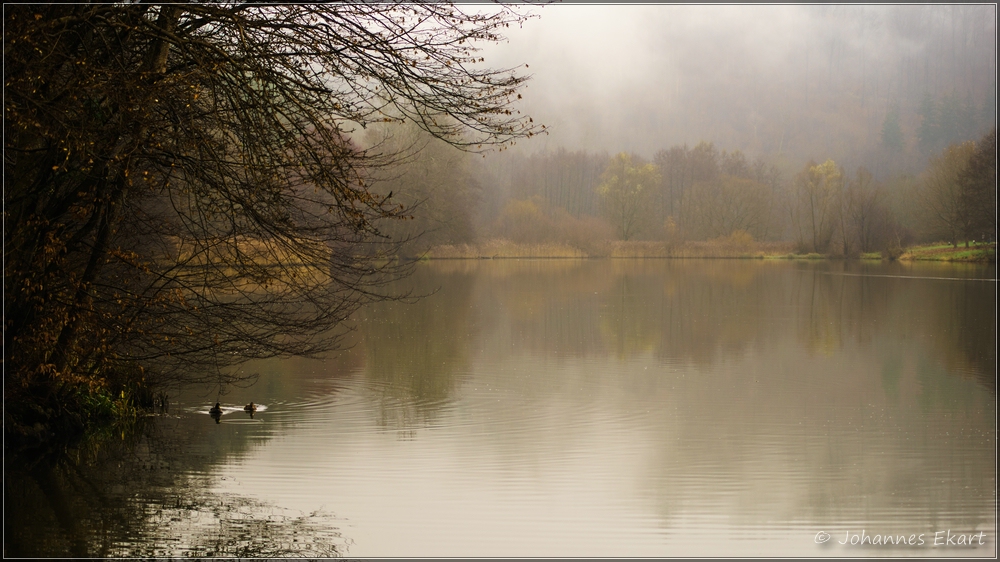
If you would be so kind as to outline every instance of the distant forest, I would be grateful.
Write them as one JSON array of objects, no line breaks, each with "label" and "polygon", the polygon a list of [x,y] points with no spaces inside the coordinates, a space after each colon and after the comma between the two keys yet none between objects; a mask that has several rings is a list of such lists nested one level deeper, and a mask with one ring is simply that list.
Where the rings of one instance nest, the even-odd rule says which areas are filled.
[{"label": "distant forest", "polygon": [[553,63],[536,70],[526,97],[525,111],[552,128],[552,134],[527,144],[526,150],[598,150],[634,152],[650,159],[660,148],[710,141],[720,148],[768,158],[787,174],[809,159],[833,159],[850,171],[864,165],[880,181],[899,173],[919,174],[931,157],[955,142],[978,139],[988,132],[996,121],[996,26],[994,9],[987,5],[871,5],[747,7],[713,11],[708,21],[705,7],[682,7],[649,11],[646,26],[656,28],[655,39],[644,39],[642,46],[649,50],[623,64],[622,79],[572,91],[560,85],[585,67],[563,70]]},{"label": "distant forest", "polygon": [[[531,88],[549,93],[522,108],[539,120],[551,119],[550,134],[521,142],[516,148],[481,158],[447,149],[429,137],[397,131],[396,135],[428,148],[376,187],[415,207],[412,222],[385,225],[387,233],[414,237],[403,250],[415,256],[438,244],[474,244],[497,238],[522,244],[559,243],[588,251],[601,240],[699,241],[737,235],[759,241],[792,241],[800,251],[849,256],[922,242],[995,241],[996,28],[983,6],[812,6],[809,10],[773,12],[784,20],[769,23],[763,10],[746,13],[757,18],[741,29],[732,19],[705,24],[699,11],[679,7],[648,25],[663,25],[655,55],[643,55],[644,74],[620,85],[634,103],[612,103],[600,92],[559,90],[560,69],[546,67],[534,76]],[[599,116],[604,135],[596,139],[591,116]]]},{"label": "distant forest", "polygon": [[[653,240],[679,242],[740,236],[747,240],[795,242],[798,251],[851,256],[935,240],[959,242],[996,240],[996,147],[994,130],[976,140],[954,140],[931,154],[922,172],[876,175],[864,165],[848,168],[830,158],[805,161],[793,167],[772,157],[750,157],[739,150],[727,151],[710,142],[659,149],[650,160],[636,154],[557,150],[530,154],[507,152],[482,157],[462,153],[429,138],[409,141],[425,148],[397,169],[391,178],[375,184],[375,189],[393,195],[413,209],[413,220],[383,224],[386,234],[410,238],[403,252],[414,257],[437,245],[470,244],[498,238],[522,244],[560,243],[586,251],[607,240]],[[929,130],[947,130],[936,123]]]}]

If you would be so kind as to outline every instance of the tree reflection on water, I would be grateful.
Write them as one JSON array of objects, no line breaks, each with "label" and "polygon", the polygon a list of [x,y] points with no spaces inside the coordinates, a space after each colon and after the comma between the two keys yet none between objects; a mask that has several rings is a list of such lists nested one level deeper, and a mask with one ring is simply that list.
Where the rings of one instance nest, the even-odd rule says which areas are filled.
[{"label": "tree reflection on water", "polygon": [[341,536],[335,516],[327,512],[298,513],[235,494],[212,492],[219,479],[211,474],[213,458],[192,453],[179,432],[158,431],[156,421],[149,421],[129,434],[93,436],[85,442],[68,447],[6,455],[5,468],[5,557],[280,557],[338,557],[346,554],[350,541]]}]

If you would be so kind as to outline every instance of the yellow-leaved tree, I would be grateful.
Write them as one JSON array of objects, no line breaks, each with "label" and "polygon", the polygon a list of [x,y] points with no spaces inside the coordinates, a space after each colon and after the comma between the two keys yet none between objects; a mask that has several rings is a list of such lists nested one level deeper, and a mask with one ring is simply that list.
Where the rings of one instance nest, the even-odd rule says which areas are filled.
[{"label": "yellow-leaved tree", "polygon": [[812,252],[823,252],[827,250],[833,237],[836,224],[837,206],[843,186],[843,171],[830,159],[821,164],[815,164],[811,160],[795,178],[796,197],[791,206],[791,218],[800,245],[809,247]]},{"label": "yellow-leaved tree", "polygon": [[605,215],[615,228],[620,238],[625,241],[633,238],[643,230],[651,218],[651,200],[655,189],[660,182],[660,173],[655,165],[642,162],[638,157],[625,153],[619,153],[611,159],[602,175],[601,182],[597,189]]}]

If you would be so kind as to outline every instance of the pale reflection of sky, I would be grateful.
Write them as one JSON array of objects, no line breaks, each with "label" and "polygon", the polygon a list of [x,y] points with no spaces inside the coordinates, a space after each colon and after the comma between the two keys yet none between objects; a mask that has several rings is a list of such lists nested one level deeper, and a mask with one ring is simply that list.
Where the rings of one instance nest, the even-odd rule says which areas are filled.
[{"label": "pale reflection of sky", "polygon": [[[908,439],[930,439],[955,428],[939,416],[929,418],[942,425],[925,432],[899,428],[909,414],[886,405],[884,393],[858,393],[858,388],[881,383],[867,372],[834,379],[849,370],[847,357],[808,359],[792,349],[783,358],[760,358],[752,351],[708,371],[688,366],[659,364],[647,353],[623,362],[605,359],[548,361],[520,354],[503,358],[475,356],[472,375],[459,387],[452,403],[430,421],[416,421],[406,428],[380,425],[361,372],[328,408],[303,411],[285,432],[225,468],[220,490],[255,496],[285,508],[308,513],[319,509],[336,515],[353,556],[498,556],[859,555],[836,544],[821,550],[813,541],[818,531],[929,532],[927,511],[919,505],[909,510],[890,496],[915,492],[891,479],[894,473],[930,485],[925,469],[949,469],[928,464],[920,449],[906,449]],[[932,516],[957,529],[970,522],[946,511]],[[900,391],[908,403],[919,390],[912,377],[904,377]],[[801,404],[787,404],[792,394],[813,386],[816,394]],[[917,555],[941,555],[941,551],[906,552]],[[949,493],[949,485],[941,485],[936,493]],[[947,554],[984,554],[974,550]],[[984,511],[990,498],[981,498]]]},{"label": "pale reflection of sky", "polygon": [[[978,333],[991,318],[976,311],[996,293],[986,282],[942,281],[925,277],[995,277],[995,270],[916,266],[699,261],[511,262],[443,263],[424,266],[408,283],[441,291],[414,304],[377,306],[361,312],[353,350],[322,362],[271,362],[256,387],[229,396],[237,404],[253,399],[268,406],[255,430],[262,439],[222,463],[218,492],[256,498],[281,509],[332,514],[352,556],[742,556],[992,555],[996,546],[957,551],[930,548],[883,551],[815,544],[816,533],[875,533],[994,532],[996,401],[981,370],[995,364]],[[968,354],[967,341],[982,353]]]},{"label": "pale reflection of sky", "polygon": [[[505,425],[521,425],[497,412],[481,412],[473,416],[456,415],[460,428],[420,429],[401,438],[396,430],[382,431],[323,412],[330,431],[291,432],[229,469],[242,493],[253,490],[286,507],[307,512],[323,507],[346,519],[343,533],[357,543],[350,554],[367,556],[476,555],[609,555],[626,552],[653,552],[649,547],[658,544],[655,525],[634,521],[652,515],[633,513],[639,490],[634,489],[642,467],[643,436],[619,424],[583,425],[571,436],[576,445],[546,457],[529,454],[513,458],[492,432],[493,422],[474,418],[487,417]],[[508,428],[513,432],[528,428]]]}]

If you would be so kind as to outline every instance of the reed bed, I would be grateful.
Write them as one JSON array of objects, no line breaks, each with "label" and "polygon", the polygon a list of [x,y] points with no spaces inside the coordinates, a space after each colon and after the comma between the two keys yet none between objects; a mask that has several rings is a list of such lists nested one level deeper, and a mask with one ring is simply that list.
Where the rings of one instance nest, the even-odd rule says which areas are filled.
[{"label": "reed bed", "polygon": [[510,258],[581,258],[590,257],[584,251],[567,244],[555,243],[539,243],[531,244],[517,243],[504,239],[491,239],[482,243],[473,245],[468,244],[435,246],[427,252],[426,257],[432,259],[467,259]]},{"label": "reed bed", "polygon": [[748,259],[813,257],[793,254],[793,244],[785,242],[774,242],[734,241],[726,239],[707,241],[675,243],[660,241],[615,241],[595,244],[585,250],[565,243],[517,243],[504,239],[492,239],[479,244],[443,245],[431,248],[424,257],[431,259],[485,259],[524,258],[619,258],[631,259],[652,258],[739,258]]}]

